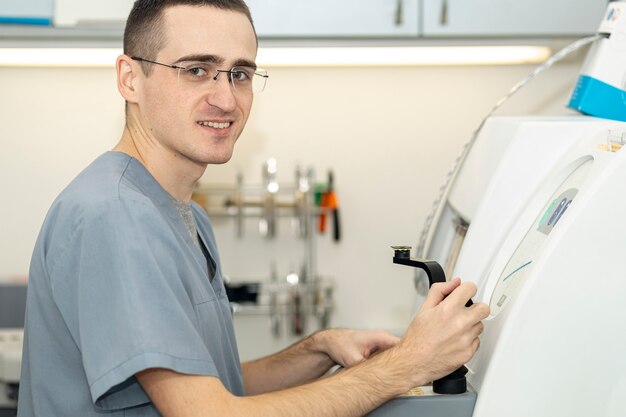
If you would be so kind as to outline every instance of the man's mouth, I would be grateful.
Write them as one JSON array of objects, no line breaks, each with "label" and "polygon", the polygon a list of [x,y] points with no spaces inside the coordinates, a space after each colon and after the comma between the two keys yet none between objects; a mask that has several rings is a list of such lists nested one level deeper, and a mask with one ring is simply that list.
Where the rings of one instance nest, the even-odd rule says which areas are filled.
[{"label": "man's mouth", "polygon": [[231,122],[225,122],[221,123],[208,121],[200,121],[196,123],[200,124],[198,125],[210,127],[218,129],[225,129],[231,126]]}]

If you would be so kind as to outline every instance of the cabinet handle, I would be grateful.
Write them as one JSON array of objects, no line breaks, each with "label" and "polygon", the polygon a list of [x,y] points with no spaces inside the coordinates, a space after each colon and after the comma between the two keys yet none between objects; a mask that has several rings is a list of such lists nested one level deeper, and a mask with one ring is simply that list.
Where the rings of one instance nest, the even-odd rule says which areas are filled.
[{"label": "cabinet handle", "polygon": [[440,24],[445,27],[448,23],[448,0],[442,0],[441,6],[440,19]]},{"label": "cabinet handle", "polygon": [[395,16],[395,22],[396,26],[401,26],[403,23],[403,0],[397,0],[397,4]]}]

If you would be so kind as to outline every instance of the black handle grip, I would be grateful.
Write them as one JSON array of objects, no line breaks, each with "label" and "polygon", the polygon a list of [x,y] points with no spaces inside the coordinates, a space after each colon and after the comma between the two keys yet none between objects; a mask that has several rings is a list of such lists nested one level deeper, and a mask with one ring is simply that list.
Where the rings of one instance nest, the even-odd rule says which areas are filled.
[{"label": "black handle grip", "polygon": [[[429,287],[438,282],[446,282],[445,272],[438,262],[432,260],[428,260],[410,257],[409,250],[401,249],[397,249],[394,254],[393,263],[415,267],[425,271],[429,280]],[[474,304],[471,299],[464,306],[469,307]]]},{"label": "black handle grip", "polygon": [[[446,282],[445,272],[441,266],[436,261],[414,258],[410,257],[410,249],[405,248],[395,249],[393,263],[419,268],[425,271],[429,280],[429,287],[438,282]],[[466,374],[468,370],[465,366],[462,366],[450,374],[438,380],[433,381],[433,392],[441,394],[459,394],[467,392]],[[469,308],[473,303],[471,299],[464,305]]]},{"label": "black handle grip", "polygon": [[340,209],[336,208],[332,211],[333,227],[333,237],[335,242],[336,242],[340,241],[341,237],[340,223],[339,210]]}]

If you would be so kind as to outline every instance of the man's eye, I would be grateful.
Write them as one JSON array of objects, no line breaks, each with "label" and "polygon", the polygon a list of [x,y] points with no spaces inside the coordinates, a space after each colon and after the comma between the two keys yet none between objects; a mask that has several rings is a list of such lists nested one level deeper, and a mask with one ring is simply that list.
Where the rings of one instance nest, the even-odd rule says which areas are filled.
[{"label": "man's eye", "polygon": [[245,72],[241,71],[234,71],[232,72],[231,73],[233,78],[240,81],[245,80],[249,77],[248,76]]},{"label": "man's eye", "polygon": [[252,75],[250,72],[244,70],[238,69],[233,69],[230,73],[233,80],[239,82],[245,82],[250,80]]},{"label": "man's eye", "polygon": [[200,66],[195,66],[197,67],[191,67],[186,70],[189,75],[195,77],[203,77],[207,75],[208,74],[206,69]]}]

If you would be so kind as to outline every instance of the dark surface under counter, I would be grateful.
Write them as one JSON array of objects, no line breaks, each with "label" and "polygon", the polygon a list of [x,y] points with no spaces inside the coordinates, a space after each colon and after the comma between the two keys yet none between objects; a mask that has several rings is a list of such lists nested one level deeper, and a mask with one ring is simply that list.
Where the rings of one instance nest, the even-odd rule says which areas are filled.
[{"label": "dark surface under counter", "polygon": [[476,393],[471,386],[468,385],[468,390],[465,394],[449,395],[430,395],[398,397],[384,404],[366,416],[371,417],[471,417],[477,397]]},{"label": "dark surface under counter", "polygon": [[15,409],[0,408],[0,417],[16,417],[17,413],[17,410]]}]

